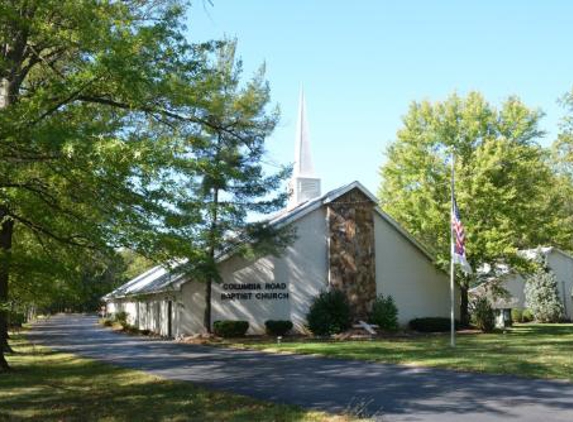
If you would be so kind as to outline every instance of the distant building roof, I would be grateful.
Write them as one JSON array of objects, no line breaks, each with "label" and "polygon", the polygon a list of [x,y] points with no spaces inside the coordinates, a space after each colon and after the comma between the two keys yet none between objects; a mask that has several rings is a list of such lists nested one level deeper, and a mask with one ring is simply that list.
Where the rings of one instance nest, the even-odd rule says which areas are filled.
[{"label": "distant building roof", "polygon": [[171,290],[173,284],[184,280],[184,275],[173,270],[173,268],[167,265],[158,265],[139,275],[101,298],[105,301],[115,298],[121,298],[129,296],[152,294]]},{"label": "distant building roof", "polygon": [[[477,286],[469,290],[470,294],[477,297],[489,294],[491,285],[504,279],[508,275],[517,273],[518,272],[507,264],[499,263],[495,265],[495,271],[492,271],[493,267],[489,264],[485,264],[478,269],[478,276],[482,276],[484,281]],[[573,260],[573,256],[565,252],[558,248],[551,246],[542,246],[535,248],[520,250],[516,253],[528,260],[534,260],[542,255],[546,257],[554,252],[558,253]],[[497,309],[510,308],[514,307],[518,301],[514,298],[507,298],[499,297],[492,300],[492,306]]]}]

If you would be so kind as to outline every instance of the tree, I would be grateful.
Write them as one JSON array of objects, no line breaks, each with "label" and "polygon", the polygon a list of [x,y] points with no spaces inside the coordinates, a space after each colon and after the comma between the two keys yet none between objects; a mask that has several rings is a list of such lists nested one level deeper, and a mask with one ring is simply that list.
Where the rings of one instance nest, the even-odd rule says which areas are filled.
[{"label": "tree", "polygon": [[150,269],[154,266],[154,262],[148,258],[134,251],[127,249],[123,249],[118,252],[123,262],[123,270],[116,278],[117,287],[125,282],[130,280]]},{"label": "tree", "polygon": [[[188,262],[178,268],[192,278],[205,283],[205,303],[204,328],[211,333],[211,304],[212,284],[220,280],[217,264],[218,259],[227,253],[246,256],[251,259],[262,254],[279,254],[293,237],[289,228],[277,228],[260,219],[255,221],[254,216],[260,217],[284,207],[288,194],[276,192],[290,172],[289,168],[282,168],[274,174],[267,174],[263,166],[264,142],[276,125],[278,117],[277,111],[267,111],[270,99],[268,83],[264,79],[264,65],[244,87],[241,83],[241,62],[235,59],[236,41],[229,41],[219,51],[219,55],[214,65],[213,79],[206,81],[211,89],[205,115],[211,125],[188,137],[186,146],[182,149],[180,165],[175,172],[177,179],[183,185],[182,194],[177,203],[178,217],[171,220],[171,228],[184,243],[190,238],[198,242],[198,248],[192,250],[192,255],[178,254]],[[189,167],[190,156],[195,161],[195,166]],[[232,127],[234,132],[223,130]]]},{"label": "tree", "polygon": [[569,230],[564,233],[566,238],[561,242],[566,250],[573,250],[573,243],[566,240],[573,238],[571,234],[573,230],[573,90],[561,98],[561,104],[564,108],[566,112],[560,123],[558,136],[551,148],[551,163],[556,176],[556,181],[551,187],[555,193],[556,201],[563,205],[560,208],[563,214],[561,218],[564,222],[564,228]]},{"label": "tree", "polygon": [[531,310],[536,321],[540,322],[549,323],[560,322],[564,316],[564,308],[559,296],[556,275],[547,266],[542,258],[538,263],[538,270],[526,280],[525,289],[526,304],[527,308]]},{"label": "tree", "polygon": [[[18,0],[0,3],[0,305],[9,300],[8,285],[26,277],[13,271],[36,272],[28,267],[13,265],[24,260],[14,255],[20,238],[41,246],[53,241],[68,247],[103,252],[125,245],[160,258],[171,242],[161,228],[172,213],[167,205],[171,198],[169,163],[177,146],[182,124],[189,131],[214,124],[203,119],[204,92],[194,88],[199,83],[208,90],[204,57],[216,47],[216,43],[192,45],[184,41],[182,22],[186,10],[178,0],[127,0],[119,2],[103,2],[92,0]],[[7,344],[6,314],[0,306],[0,345]],[[8,367],[3,354],[4,348],[0,346],[0,371]]]},{"label": "tree", "polygon": [[[398,131],[396,141],[387,149],[387,161],[379,169],[382,179],[379,192],[382,207],[416,237],[435,251],[438,266],[447,270],[450,256],[450,152],[455,151],[456,197],[466,231],[468,259],[474,270],[488,263],[494,269],[499,261],[518,267],[525,265],[524,260],[516,254],[517,250],[559,240],[564,241],[561,203],[549,187],[554,183],[555,177],[547,161],[547,154],[536,142],[544,133],[537,127],[542,114],[525,106],[519,99],[512,97],[505,101],[499,110],[493,107],[478,93],[472,92],[465,99],[453,94],[444,102],[413,102],[403,121],[403,128]],[[461,293],[461,321],[468,324],[468,290],[474,279],[457,274]]]}]

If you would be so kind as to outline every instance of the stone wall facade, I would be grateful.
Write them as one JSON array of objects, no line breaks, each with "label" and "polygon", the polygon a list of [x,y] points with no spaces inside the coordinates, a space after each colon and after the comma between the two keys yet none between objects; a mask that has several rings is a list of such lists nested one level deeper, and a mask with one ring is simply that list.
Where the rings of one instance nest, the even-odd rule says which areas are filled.
[{"label": "stone wall facade", "polygon": [[329,278],[330,286],[344,292],[351,306],[354,320],[365,320],[376,297],[375,238],[374,223],[374,202],[357,189],[355,189],[327,204],[327,215],[329,234]]}]

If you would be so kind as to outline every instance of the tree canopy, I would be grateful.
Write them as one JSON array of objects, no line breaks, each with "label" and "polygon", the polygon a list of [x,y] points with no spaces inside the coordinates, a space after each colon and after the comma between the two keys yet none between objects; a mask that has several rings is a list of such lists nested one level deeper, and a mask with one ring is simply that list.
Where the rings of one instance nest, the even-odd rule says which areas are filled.
[{"label": "tree canopy", "polygon": [[[516,253],[518,249],[529,248],[548,243],[558,245],[570,242],[570,233],[564,225],[562,209],[563,202],[551,187],[555,182],[555,175],[549,162],[549,154],[537,143],[544,134],[538,127],[543,113],[529,108],[516,97],[509,98],[497,109],[485,100],[481,94],[473,92],[464,97],[453,95],[441,102],[413,102],[403,120],[403,127],[398,131],[396,141],[387,149],[387,160],[380,168],[381,182],[379,192],[382,207],[416,237],[435,251],[438,265],[446,268],[450,258],[450,154],[454,153],[456,178],[455,189],[457,202],[465,228],[468,260],[474,269],[501,261],[517,264],[523,262]],[[459,277],[462,290],[462,318],[467,318],[467,298],[468,278]]]},{"label": "tree canopy", "polygon": [[[176,222],[182,217],[177,205],[185,194],[178,173],[208,180],[210,157],[200,157],[200,152],[221,137],[238,140],[258,153],[244,158],[254,163],[262,156],[262,140],[274,126],[275,118],[259,110],[268,101],[268,91],[261,76],[229,103],[225,89],[233,93],[236,73],[223,71],[217,54],[225,55],[226,40],[192,44],[185,39],[183,22],[187,2],[176,0],[128,0],[119,2],[88,0],[17,0],[0,3],[0,303],[7,303],[10,288],[22,296],[26,280],[38,280],[56,253],[53,279],[70,280],[66,274],[77,273],[84,263],[94,261],[111,262],[118,248],[126,247],[160,261],[173,257],[201,255],[204,243],[185,235]],[[7,344],[6,317],[0,306],[0,345]],[[198,199],[189,195],[184,199],[189,210],[199,210]],[[0,349],[0,367],[7,366]],[[250,177],[256,176],[257,168],[253,164]]]}]

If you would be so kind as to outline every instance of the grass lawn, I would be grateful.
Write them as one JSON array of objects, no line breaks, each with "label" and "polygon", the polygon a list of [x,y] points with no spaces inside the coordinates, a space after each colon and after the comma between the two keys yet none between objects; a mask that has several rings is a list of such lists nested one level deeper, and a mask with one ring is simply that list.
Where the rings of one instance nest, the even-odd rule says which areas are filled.
[{"label": "grass lawn", "polygon": [[573,324],[517,324],[506,333],[483,334],[471,333],[457,335],[457,347],[453,350],[449,345],[449,334],[438,334],[425,336],[385,338],[368,341],[319,341],[285,337],[280,345],[268,340],[263,341],[254,339],[238,340],[230,345],[237,347],[274,351],[285,351],[303,354],[315,354],[332,357],[455,369],[456,370],[501,374],[511,374],[528,377],[563,379],[573,382]]},{"label": "grass lawn", "polygon": [[0,421],[36,420],[41,421],[260,421],[351,421],[351,417],[330,415],[318,412],[306,411],[294,406],[278,405],[228,393],[218,392],[198,387],[186,382],[169,381],[134,370],[120,368],[86,359],[70,354],[55,352],[43,347],[33,347],[19,335],[15,335],[11,344],[17,353],[7,357],[14,371],[0,375]]}]

